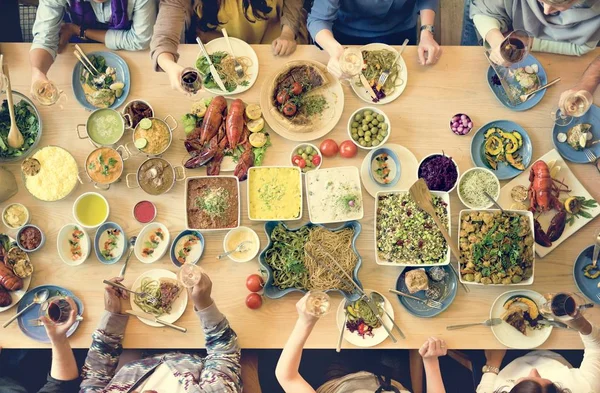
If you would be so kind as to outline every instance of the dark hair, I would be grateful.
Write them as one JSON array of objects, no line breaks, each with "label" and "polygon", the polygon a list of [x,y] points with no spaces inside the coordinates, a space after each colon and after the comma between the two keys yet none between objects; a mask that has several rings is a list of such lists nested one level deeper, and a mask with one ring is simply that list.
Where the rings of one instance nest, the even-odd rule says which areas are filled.
[{"label": "dark hair", "polygon": [[559,385],[554,383],[546,387],[541,386],[538,382],[530,380],[525,380],[515,385],[511,390],[505,390],[509,387],[505,386],[501,387],[493,393],[572,393],[571,390],[563,388]]},{"label": "dark hair", "polygon": [[[194,8],[196,15],[202,15],[198,22],[200,30],[205,31],[211,31],[216,29],[220,25],[224,23],[218,20],[218,12],[225,1],[232,1],[230,0],[196,0],[196,5]],[[268,6],[266,0],[243,0],[242,2],[244,14],[247,20],[252,23],[256,22],[258,20],[266,20],[269,18],[266,15],[272,11],[272,7]],[[249,8],[251,8],[251,16],[250,13]]]}]

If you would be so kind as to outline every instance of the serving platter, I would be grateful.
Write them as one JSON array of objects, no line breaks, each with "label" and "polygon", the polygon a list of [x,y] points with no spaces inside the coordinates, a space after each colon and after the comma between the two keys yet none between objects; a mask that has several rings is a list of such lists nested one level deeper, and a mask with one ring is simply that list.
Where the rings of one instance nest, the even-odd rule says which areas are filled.
[{"label": "serving platter", "polygon": [[[548,163],[554,161],[556,166],[560,166],[560,170],[555,177],[567,185],[571,190],[570,194],[561,193],[561,199],[565,199],[568,195],[585,197],[587,199],[593,199],[591,195],[585,188],[573,173],[557,151],[553,149],[538,159]],[[572,225],[567,224],[562,235],[558,240],[554,241],[550,247],[546,247],[536,244],[535,249],[538,256],[543,258],[562,243],[594,218],[600,214],[600,205],[586,210],[593,218],[589,219],[578,217]],[[503,208],[508,209],[514,203],[510,195],[512,188],[518,185],[528,188],[530,183],[529,180],[530,170],[528,169],[501,188],[498,202]],[[556,209],[551,211],[542,213],[536,216],[543,229],[547,230],[553,217],[557,214]]]},{"label": "serving platter", "polygon": [[[32,279],[33,274],[23,280],[23,288],[19,290],[15,291],[7,291],[10,295],[12,300],[11,304],[5,307],[0,307],[0,313],[9,309],[20,303],[19,303],[25,295],[28,289]],[[10,243],[11,247],[18,247],[16,241],[12,236],[8,236]]]},{"label": "serving platter", "polygon": [[401,164],[402,171],[398,182],[393,186],[383,186],[373,181],[370,172],[370,164],[373,154],[377,149],[370,151],[365,157],[360,168],[360,172],[362,183],[365,189],[374,199],[379,191],[392,191],[407,190],[417,179],[417,175],[418,161],[412,152],[405,147],[397,144],[386,144],[377,147],[389,149],[395,153]]},{"label": "serving platter", "polygon": [[[557,135],[560,133],[567,133],[569,129],[570,129],[578,124],[586,123],[592,125],[591,132],[593,136],[592,140],[596,140],[600,139],[600,107],[592,104],[590,108],[583,116],[578,118],[574,117],[570,124],[563,126],[555,124],[553,129],[552,138],[555,148],[564,159],[576,163],[585,164],[590,162],[586,156],[583,150],[577,151],[570,147],[566,142],[562,143],[557,140]],[[600,157],[600,142],[587,148],[590,150],[598,157]]]}]

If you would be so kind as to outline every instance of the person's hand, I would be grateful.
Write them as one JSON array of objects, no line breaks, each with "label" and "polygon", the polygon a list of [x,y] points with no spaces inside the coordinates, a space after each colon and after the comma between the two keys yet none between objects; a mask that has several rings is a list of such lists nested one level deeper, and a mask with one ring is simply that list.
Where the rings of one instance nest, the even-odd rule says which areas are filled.
[{"label": "person's hand", "polygon": [[[110,285],[106,285],[105,289],[104,300],[105,306],[105,310],[112,313],[117,314],[121,313],[121,299],[128,299],[128,293],[123,290]],[[123,277],[115,277],[110,280],[111,281],[119,284],[123,281]]]},{"label": "person's hand", "polygon": [[486,364],[486,365],[494,367],[500,368],[503,360],[507,351],[505,350],[507,349],[502,349],[498,350],[485,350]]},{"label": "person's hand", "polygon": [[47,82],[48,80],[47,76],[41,71],[37,69],[33,68],[32,69],[32,74],[30,90],[31,95],[35,97],[36,93],[34,88],[38,82]]},{"label": "person's hand", "polygon": [[68,302],[71,307],[71,311],[68,320],[64,323],[56,325],[46,317],[42,316],[40,319],[44,326],[51,343],[56,344],[67,340],[67,332],[76,321],[77,315],[77,304],[69,297],[65,297],[66,301]]},{"label": "person's hand", "polygon": [[590,322],[582,315],[580,314],[579,316],[574,319],[564,322],[571,328],[576,330],[580,333],[584,335],[588,335],[590,334],[592,330],[592,326]]},{"label": "person's hand", "polygon": [[333,75],[338,78],[342,77],[342,72],[339,61],[341,57],[344,52],[344,47],[337,45],[335,49],[330,53],[330,58],[327,65],[327,70]]},{"label": "person's hand", "polygon": [[435,360],[441,356],[445,356],[447,353],[447,346],[444,340],[434,337],[430,337],[419,349],[419,353],[422,357],[424,361]]},{"label": "person's hand", "polygon": [[421,65],[432,65],[437,63],[442,54],[442,49],[440,45],[436,42],[432,33],[426,29],[421,32],[420,40],[418,48],[418,53],[419,61]]},{"label": "person's hand", "polygon": [[307,312],[306,307],[306,303],[308,298],[310,294],[306,293],[296,304],[296,308],[298,313],[298,321],[308,325],[314,325],[319,319],[319,318]]},{"label": "person's hand", "polygon": [[296,49],[297,44],[293,32],[289,29],[282,29],[281,35],[272,42],[272,48],[274,56],[286,56],[292,54]]},{"label": "person's hand", "polygon": [[59,39],[58,54],[63,53],[70,40],[73,36],[77,36],[79,34],[80,28],[78,25],[70,23],[65,23],[61,25],[59,35]]},{"label": "person's hand", "polygon": [[212,287],[212,282],[207,274],[202,273],[201,279],[192,289],[191,296],[194,303],[195,309],[199,311],[207,308],[212,305],[213,301],[211,297]]},{"label": "person's hand", "polygon": [[[559,100],[558,107],[563,113],[567,113],[566,105],[566,101],[568,97],[577,92],[583,90],[588,90],[583,87],[584,86],[576,85],[575,86],[561,93]],[[593,95],[594,91],[590,92],[589,93]]]},{"label": "person's hand", "polygon": [[189,96],[191,94],[184,90],[181,84],[181,78],[184,67],[175,62],[172,54],[168,53],[163,53],[159,55],[158,60],[159,65],[167,75],[169,79],[170,83],[172,89],[180,92],[184,94]]}]

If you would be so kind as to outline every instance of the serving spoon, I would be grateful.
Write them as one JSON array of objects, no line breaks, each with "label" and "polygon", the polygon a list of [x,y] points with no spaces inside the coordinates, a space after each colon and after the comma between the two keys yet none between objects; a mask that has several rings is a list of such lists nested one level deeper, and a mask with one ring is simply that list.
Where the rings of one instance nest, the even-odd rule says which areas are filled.
[{"label": "serving spoon", "polygon": [[247,240],[242,242],[232,250],[218,255],[216,259],[220,260],[236,252],[244,250],[245,252],[245,248],[246,244],[251,243],[253,242],[251,240]]},{"label": "serving spoon", "polygon": [[33,306],[37,304],[41,304],[47,300],[49,296],[49,292],[46,288],[38,291],[34,294],[33,301],[7,321],[3,326],[5,328],[8,326],[21,315],[23,314]]},{"label": "serving spoon", "polygon": [[406,337],[394,320],[385,309],[385,300],[382,295],[376,292],[371,292],[370,297],[373,302],[385,313],[388,318],[392,323],[394,328],[397,330],[401,337],[401,338],[405,339]]},{"label": "serving spoon", "polygon": [[483,191],[484,194],[492,203],[494,205],[500,210],[501,210],[504,215],[505,211],[504,210],[497,202],[487,191]]},{"label": "serving spoon", "polygon": [[134,248],[137,238],[137,236],[132,236],[129,240],[129,245],[130,249],[126,259],[122,267],[120,272],[119,277],[124,277],[125,272],[130,258],[134,250]]},{"label": "serving spoon", "polygon": [[7,102],[9,110],[11,125],[7,139],[8,144],[11,148],[18,149],[24,144],[24,139],[22,134],[19,129],[15,119],[14,106],[12,91],[9,74],[9,70],[8,65],[6,65],[4,74],[5,74],[7,86],[6,85]]}]

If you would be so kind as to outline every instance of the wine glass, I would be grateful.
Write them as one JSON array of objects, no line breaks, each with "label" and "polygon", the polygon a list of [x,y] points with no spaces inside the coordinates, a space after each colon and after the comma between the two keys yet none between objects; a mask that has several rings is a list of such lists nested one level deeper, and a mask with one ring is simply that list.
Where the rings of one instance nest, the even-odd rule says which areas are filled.
[{"label": "wine glass", "polygon": [[532,39],[532,34],[524,30],[515,30],[506,36],[500,46],[500,54],[505,61],[511,65],[514,65],[519,63],[526,58],[530,51],[533,40]]},{"label": "wine glass", "polygon": [[[32,87],[32,97],[39,103],[44,106],[51,106],[59,102],[62,97],[66,103],[67,97],[66,93],[58,88],[52,81],[46,80],[37,80]],[[62,108],[62,104],[60,107]]]},{"label": "wine glass", "polygon": [[306,312],[316,317],[320,317],[328,313],[331,305],[330,298],[325,292],[321,291],[309,291],[309,293],[306,302]]},{"label": "wine glass", "polygon": [[180,268],[178,275],[178,280],[187,288],[191,288],[198,284],[201,281],[204,270],[200,267],[195,264],[188,263],[184,263]]},{"label": "wine glass", "polygon": [[201,90],[203,85],[202,80],[202,76],[196,68],[192,67],[187,67],[182,71],[181,76],[181,85],[183,89],[187,92],[191,94],[196,94]]},{"label": "wine glass", "polygon": [[360,49],[355,47],[346,47],[344,50],[338,61],[331,59],[328,64],[328,70],[335,75],[337,75],[341,82],[345,84],[349,84],[351,80],[357,77],[362,71],[364,61],[362,53]]},{"label": "wine glass", "polygon": [[575,92],[571,92],[565,99],[563,107],[558,109],[554,112],[551,113],[556,125],[565,126],[571,123],[574,117],[582,117],[590,108],[593,102],[593,97],[587,90],[580,90]]},{"label": "wine glass", "polygon": [[40,306],[39,313],[39,317],[46,317],[49,322],[54,325],[60,325],[65,323],[69,318],[72,308],[71,304],[68,300],[67,297],[59,295],[60,296],[55,296],[48,299]]},{"label": "wine glass", "polygon": [[574,293],[564,292],[560,292],[558,293],[549,293],[544,295],[546,301],[542,306],[540,310],[544,316],[563,321],[568,321],[576,319],[580,317],[588,306],[584,298]]}]

